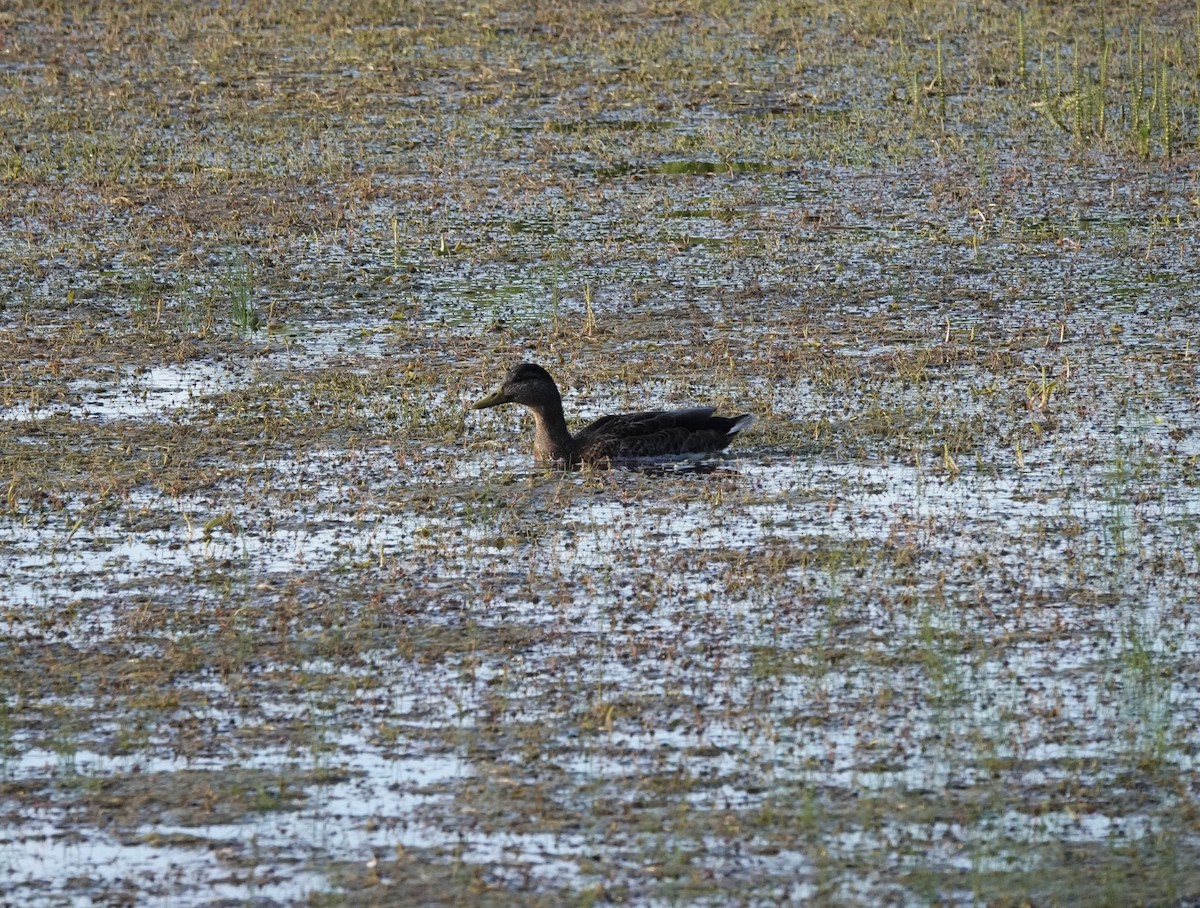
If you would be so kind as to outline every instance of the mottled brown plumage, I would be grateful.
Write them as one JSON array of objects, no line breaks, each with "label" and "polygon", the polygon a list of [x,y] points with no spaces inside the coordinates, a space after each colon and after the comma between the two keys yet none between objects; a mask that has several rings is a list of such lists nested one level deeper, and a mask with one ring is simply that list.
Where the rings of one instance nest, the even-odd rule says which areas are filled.
[{"label": "mottled brown plumage", "polygon": [[510,403],[522,404],[533,413],[536,425],[534,449],[535,457],[541,461],[559,461],[568,464],[599,463],[624,459],[698,455],[723,450],[740,431],[753,422],[751,414],[728,417],[714,416],[715,408],[701,407],[669,411],[654,411],[604,416],[572,435],[567,428],[559,390],[550,375],[540,366],[524,362],[510,370],[500,387],[473,405],[471,409],[482,409]]}]

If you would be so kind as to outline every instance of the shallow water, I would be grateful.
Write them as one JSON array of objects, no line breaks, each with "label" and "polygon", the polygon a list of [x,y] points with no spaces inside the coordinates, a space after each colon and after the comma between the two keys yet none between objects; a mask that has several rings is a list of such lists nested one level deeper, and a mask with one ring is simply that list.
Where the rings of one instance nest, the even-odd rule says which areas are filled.
[{"label": "shallow water", "polygon": [[[950,838],[958,844],[925,857],[950,871],[1006,870],[1037,843],[1143,841],[1177,806],[1166,800],[1133,811],[1115,794],[1112,810],[1022,810],[994,781],[997,770],[1019,793],[1079,783],[1115,791],[1151,752],[1174,772],[1195,772],[1195,637],[1177,633],[1195,571],[1166,577],[1146,568],[1178,550],[1198,519],[1196,496],[1146,496],[1156,485],[1114,477],[1110,462],[1064,472],[1054,463],[952,477],[915,466],[756,454],[749,449],[711,473],[653,474],[616,470],[605,477],[521,471],[497,491],[485,456],[420,482],[445,492],[430,520],[388,511],[387,497],[414,493],[397,471],[343,452],[327,452],[323,471],[262,464],[280,479],[253,510],[271,514],[273,531],[255,530],[253,515],[234,510],[242,530],[233,541],[202,540],[175,516],[155,534],[29,533],[7,546],[21,622],[10,611],[8,639],[41,648],[51,641],[38,625],[51,620],[57,646],[161,652],[170,630],[131,631],[122,591],[150,593],[168,608],[208,609],[232,592],[187,592],[201,572],[223,564],[252,632],[278,604],[277,583],[366,571],[390,578],[385,600],[429,626],[473,624],[480,651],[447,654],[438,671],[356,638],[354,662],[247,663],[231,676],[171,682],[190,705],[125,757],[110,757],[114,728],[74,728],[55,752],[10,732],[5,777],[65,791],[120,774],[255,766],[288,774],[335,768],[346,780],[306,788],[298,807],[228,824],[142,822],[113,836],[66,809],[10,814],[8,860],[19,872],[9,891],[29,893],[59,859],[86,870],[92,882],[78,903],[134,874],[147,886],[169,886],[181,904],[202,904],[214,894],[286,901],[329,884],[317,869],[325,862],[366,863],[376,852],[453,850],[463,861],[528,876],[529,885],[586,886],[592,877],[578,862],[616,867],[661,839],[599,832],[587,812],[646,800],[645,779],[675,778],[693,812],[745,816],[772,809],[793,790],[814,799],[929,797],[939,791],[973,793],[1006,808],[987,823],[914,822],[885,813],[826,841],[833,854],[881,853]],[[729,863],[718,843],[683,834],[706,872],[784,879],[813,872],[802,851],[776,849],[767,831],[746,843],[754,857]],[[508,814],[496,797],[506,784],[534,786],[578,819],[565,827],[495,821],[464,834],[461,813],[472,802]],[[317,731],[310,755],[237,743],[241,734],[297,722]],[[168,726],[185,718],[243,730],[227,743],[211,738],[197,757],[180,758]],[[295,673],[336,679],[339,706],[314,693],[293,701],[278,684]],[[504,741],[535,726],[546,770],[522,768]],[[48,717],[51,704],[89,714],[94,704],[26,695],[21,710]],[[203,502],[140,497],[136,510],[203,511]],[[368,497],[349,510],[339,491],[369,473]],[[517,649],[482,643],[492,627],[524,637]],[[506,498],[490,510],[471,501],[483,489]],[[1149,673],[1129,672],[1134,649],[1150,661]],[[225,850],[235,855],[236,873],[209,858]],[[392,727],[385,746],[372,729],[378,720]],[[362,621],[348,602],[346,634]],[[18,555],[54,549],[51,561]],[[74,620],[54,617],[73,602]],[[303,504],[285,503],[302,486]]]},{"label": "shallow water", "polygon": [[[1038,9],[925,5],[921,10],[687,10],[647,21],[641,7],[384,13],[369,6],[231,18],[237,11],[13,20],[6,88],[0,323],[0,768],[0,893],[21,905],[419,903],[843,904],[1188,903],[1199,897],[1200,724],[1197,373],[1200,333],[1192,118],[1197,102],[1188,13],[1072,12],[1074,28]],[[696,465],[560,473],[533,465],[525,414],[467,409],[511,363],[539,360],[561,381],[568,415],[582,423],[609,412],[706,404],[758,417],[724,457]],[[1105,98],[1105,137],[1046,123],[1043,105],[1063,95]],[[1160,123],[1128,123],[1166,69],[1177,143],[1167,156]],[[1104,31],[1111,67],[1101,90],[1088,41]],[[1027,72],[1015,73],[1017,28],[1026,29]],[[1150,65],[1128,73],[1139,34]]]}]

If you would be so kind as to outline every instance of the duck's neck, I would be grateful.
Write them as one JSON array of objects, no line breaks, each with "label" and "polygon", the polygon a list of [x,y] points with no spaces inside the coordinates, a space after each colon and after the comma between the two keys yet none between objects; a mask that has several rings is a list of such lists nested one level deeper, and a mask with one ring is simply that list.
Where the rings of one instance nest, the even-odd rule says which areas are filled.
[{"label": "duck's neck", "polygon": [[570,460],[573,452],[573,438],[568,430],[560,399],[530,408],[535,420],[536,426],[534,448],[535,456],[539,461]]}]

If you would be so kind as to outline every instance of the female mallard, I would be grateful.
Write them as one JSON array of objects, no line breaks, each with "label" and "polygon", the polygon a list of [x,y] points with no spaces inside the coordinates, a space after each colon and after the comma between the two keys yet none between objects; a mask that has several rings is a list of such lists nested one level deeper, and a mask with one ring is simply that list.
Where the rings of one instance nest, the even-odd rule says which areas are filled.
[{"label": "female mallard", "polygon": [[637,458],[695,455],[724,450],[739,432],[754,421],[751,414],[728,417],[714,416],[715,408],[701,407],[669,411],[655,411],[604,416],[572,435],[566,425],[560,393],[552,377],[539,365],[524,363],[512,368],[497,389],[473,405],[471,409],[483,409],[510,403],[522,404],[532,412],[536,426],[534,453],[538,461],[561,461],[569,464],[592,463]]}]

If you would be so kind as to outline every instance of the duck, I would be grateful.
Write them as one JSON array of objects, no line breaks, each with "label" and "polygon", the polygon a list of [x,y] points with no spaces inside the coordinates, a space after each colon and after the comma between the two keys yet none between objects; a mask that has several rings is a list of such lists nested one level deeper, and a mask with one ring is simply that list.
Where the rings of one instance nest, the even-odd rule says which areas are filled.
[{"label": "duck", "polygon": [[508,404],[520,404],[532,412],[535,422],[534,455],[537,462],[565,464],[569,466],[592,465],[631,460],[680,457],[696,458],[724,450],[740,432],[753,423],[754,415],[718,416],[714,407],[650,411],[603,416],[572,435],[567,426],[559,388],[549,373],[540,365],[526,362],[512,367],[496,389],[472,405],[471,410],[480,410]]}]

